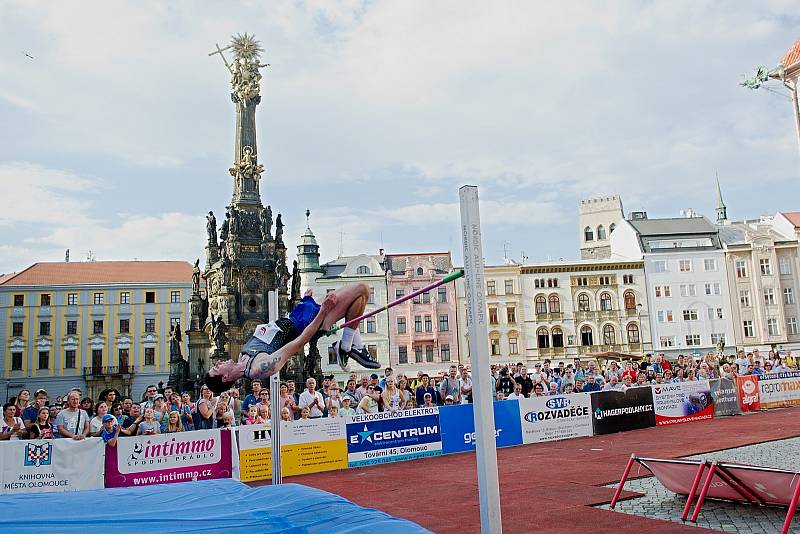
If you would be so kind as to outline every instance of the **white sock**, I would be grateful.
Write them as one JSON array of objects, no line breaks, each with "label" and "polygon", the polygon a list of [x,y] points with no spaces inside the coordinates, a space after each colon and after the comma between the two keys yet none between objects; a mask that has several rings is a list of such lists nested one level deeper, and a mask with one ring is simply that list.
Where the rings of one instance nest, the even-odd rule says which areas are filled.
[{"label": "white sock", "polygon": [[364,348],[364,344],[361,338],[359,330],[355,330],[354,337],[353,336],[352,346],[360,350]]},{"label": "white sock", "polygon": [[355,333],[357,333],[357,330],[348,327],[342,328],[342,337],[340,343],[340,349],[348,353],[351,350]]}]

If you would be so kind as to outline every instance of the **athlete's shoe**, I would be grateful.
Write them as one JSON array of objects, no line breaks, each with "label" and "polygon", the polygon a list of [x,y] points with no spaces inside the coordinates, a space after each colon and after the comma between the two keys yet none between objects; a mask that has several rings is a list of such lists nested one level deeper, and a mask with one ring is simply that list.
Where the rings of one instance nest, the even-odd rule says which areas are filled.
[{"label": "athlete's shoe", "polygon": [[349,356],[362,366],[369,369],[377,369],[381,367],[381,365],[375,358],[374,360],[372,356],[366,348],[365,346],[360,349],[355,348],[357,347],[352,347]]},{"label": "athlete's shoe", "polygon": [[348,358],[350,354],[340,349],[340,342],[336,340],[329,348],[329,360],[335,358],[337,362],[345,373],[350,373],[350,368],[348,364]]}]

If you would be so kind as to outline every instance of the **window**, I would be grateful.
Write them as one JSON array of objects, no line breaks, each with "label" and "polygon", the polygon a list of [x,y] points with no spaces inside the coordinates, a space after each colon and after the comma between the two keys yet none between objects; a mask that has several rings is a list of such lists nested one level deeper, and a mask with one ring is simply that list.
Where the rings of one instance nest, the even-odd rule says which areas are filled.
[{"label": "window", "polygon": [[586,277],[580,277],[576,279],[576,284],[579,286],[587,286],[588,284],[588,278]]},{"label": "window", "polygon": [[376,326],[376,319],[375,317],[371,317],[366,320],[366,332],[369,333],[376,333],[377,329]]},{"label": "window", "polygon": [[422,346],[416,346],[415,349],[415,362],[418,363],[422,363],[423,359]]},{"label": "window", "polygon": [[661,347],[671,347],[675,346],[675,337],[673,336],[661,336],[660,339],[660,343]]},{"label": "window", "polygon": [[606,233],[605,229],[603,225],[599,225],[597,228],[597,239],[600,240],[605,240],[606,238]]},{"label": "window", "polygon": [[709,320],[724,319],[724,315],[723,308],[719,308],[709,307],[707,310],[707,315]]},{"label": "window", "polygon": [[[421,294],[418,294],[413,297],[413,303],[417,304],[421,303]],[[412,292],[414,292],[418,291],[419,288],[412,288]]]},{"label": "window", "polygon": [[777,336],[780,334],[778,326],[777,319],[773,318],[769,318],[767,321],[768,334],[771,336]]},{"label": "window", "polygon": [[687,347],[701,346],[700,334],[687,334],[685,340],[686,338],[686,343]]},{"label": "window", "polygon": [[489,310],[489,323],[493,325],[495,325],[499,324],[498,315],[498,311],[496,307],[490,307]]},{"label": "window", "polygon": [[586,242],[593,241],[594,239],[594,233],[591,227],[587,226],[586,226],[584,230],[584,239]]},{"label": "window", "polygon": [[509,354],[518,354],[518,341],[516,337],[509,337]]},{"label": "window", "polygon": [[398,334],[405,334],[407,331],[406,317],[397,317],[397,330]]},{"label": "window", "polygon": [[599,279],[599,284],[602,285],[611,285],[611,277],[607,276],[600,276]]},{"label": "window", "polygon": [[725,334],[723,333],[712,333],[711,336],[711,341],[712,345],[716,345],[719,341],[726,343]]},{"label": "window", "polygon": [[96,305],[103,305],[104,303],[104,293],[100,292],[96,292],[93,296],[93,304]]},{"label": "window", "polygon": [[793,293],[793,288],[788,287],[790,288],[784,288],[783,292],[784,302],[785,305],[791,305],[795,304],[795,301]]},{"label": "window", "polygon": [[654,272],[659,273],[663,273],[667,272],[667,264],[666,260],[657,260],[653,262]]},{"label": "window", "polygon": [[367,266],[362,265],[357,268],[357,274],[362,275],[367,275],[371,273],[370,268]]},{"label": "window", "polygon": [[49,351],[39,351],[38,356],[38,369],[49,369]]},{"label": "window", "polygon": [[180,318],[172,317],[169,319],[170,323],[170,328],[171,330],[176,327],[179,326],[180,322]]},{"label": "window", "polygon": [[704,259],[704,270],[707,271],[716,271],[717,269],[717,264],[716,259]]},{"label": "window", "polygon": [[430,315],[425,315],[424,318],[424,328],[425,332],[432,332],[432,319]]},{"label": "window", "polygon": [[763,291],[765,304],[768,305],[775,305],[775,300],[774,289],[772,288],[765,288]]},{"label": "window", "polygon": [[12,336],[19,337],[23,336],[24,330],[23,326],[23,322],[13,322],[12,325]]},{"label": "window", "polygon": [[94,320],[93,323],[93,334],[103,334],[104,327],[103,320]]},{"label": "window", "polygon": [[737,278],[747,278],[747,266],[745,260],[735,260],[735,270]]},{"label": "window", "polygon": [[628,344],[638,344],[640,341],[640,333],[638,325],[634,323],[629,323],[626,329],[627,333]]},{"label": "window", "polygon": [[494,338],[490,340],[491,355],[494,356],[498,356],[501,354],[500,347],[500,340],[496,338]]},{"label": "window", "polygon": [[790,317],[788,318],[787,319],[787,333],[791,335],[797,335],[798,333],[798,326],[797,319],[794,317]]},{"label": "window", "polygon": [[705,283],[705,295],[721,295],[721,287],[719,283]]},{"label": "window", "polygon": [[370,286],[369,290],[368,303],[370,304],[374,304],[375,302],[375,288]]},{"label": "window", "polygon": [[15,308],[16,307],[20,307],[24,306],[24,295],[19,294],[15,294],[13,298]]},{"label": "window", "polygon": [[580,330],[581,338],[581,346],[589,346],[593,345],[593,332],[591,327],[587,325],[583,325]]},{"label": "window", "polygon": [[537,331],[538,348],[549,348],[550,342],[549,331],[544,327],[540,327]]},{"label": "window", "polygon": [[683,320],[686,321],[696,321],[698,318],[697,310],[695,309],[685,309],[687,310],[683,310]]},{"label": "window", "polygon": [[72,369],[76,367],[76,350],[65,350],[65,368]]},{"label": "window", "polygon": [[764,258],[759,260],[760,271],[762,275],[767,276],[772,274],[770,259]]},{"label": "window", "polygon": [[419,333],[422,332],[422,316],[418,315],[414,317],[415,325],[415,332]]},{"label": "window", "polygon": [[[551,332],[552,346],[555,347],[564,347],[564,341],[563,332],[560,327],[554,327]],[[516,342],[516,338],[515,339]]]},{"label": "window", "polygon": [[51,304],[51,295],[49,294],[41,294],[40,297],[40,306],[45,307],[50,306]]},{"label": "window", "polygon": [[153,291],[149,291],[145,293],[145,302],[148,303],[155,303],[156,301],[156,293]]},{"label": "window", "polygon": [[743,321],[743,332],[745,337],[754,337],[754,332],[753,321],[751,320],[747,320]]},{"label": "window", "polygon": [[149,366],[155,365],[155,347],[145,347],[144,352],[144,365]]},{"label": "window", "polygon": [[67,305],[72,306],[77,305],[78,303],[78,294],[76,293],[68,293],[67,298]]},{"label": "window", "polygon": [[41,321],[40,324],[39,335],[42,336],[49,336],[51,332],[51,323],[48,321]]},{"label": "window", "polygon": [[658,322],[662,323],[667,322],[674,322],[673,314],[672,310],[658,310],[657,313],[657,318]]},{"label": "window", "polygon": [[512,306],[510,306],[506,308],[507,316],[507,323],[512,324],[516,323],[516,308]]},{"label": "window", "polygon": [[692,270],[692,262],[691,260],[683,259],[684,260],[679,260],[679,271],[682,272],[691,272]]},{"label": "window", "polygon": [[487,295],[496,295],[496,284],[494,280],[489,280],[485,283],[487,283]]},{"label": "window", "polygon": [[741,308],[742,307],[749,307],[751,306],[750,299],[750,291],[746,289],[744,289],[739,291],[740,301]]},{"label": "window", "polygon": [[442,362],[449,362],[450,360],[450,349],[449,344],[443,344],[440,348],[440,357]]},{"label": "window", "polygon": [[506,295],[512,295],[514,292],[514,287],[513,280],[505,280],[504,283],[504,291]]},{"label": "window", "polygon": [[558,295],[552,295],[548,298],[549,308],[549,313],[560,313],[561,311],[560,304],[560,300]]},{"label": "window", "polygon": [[696,296],[696,284],[682,284],[679,288],[681,297]]},{"label": "window", "polygon": [[440,332],[445,332],[449,331],[449,316],[445,314],[446,315],[440,315],[439,318],[438,328]]},{"label": "window", "polygon": [[579,311],[590,311],[590,305],[589,296],[585,293],[581,293],[578,297],[578,307]]},{"label": "window", "polygon": [[608,311],[612,310],[612,299],[610,293],[603,293],[600,297],[600,306],[602,311]]},{"label": "window", "polygon": [[426,345],[426,362],[433,362],[434,360],[434,349],[433,345]]},{"label": "window", "polygon": [[120,291],[120,304],[129,304],[130,302],[130,292],[126,291],[122,291],[121,293]]},{"label": "window", "polygon": [[547,314],[547,301],[544,295],[539,295],[535,297],[535,310],[537,315],[543,314]]},{"label": "window", "polygon": [[145,318],[144,331],[147,333],[154,333],[155,331],[155,319],[153,318]]},{"label": "window", "polygon": [[603,342],[607,345],[611,345],[615,344],[615,330],[613,325],[608,324],[603,327]]},{"label": "window", "polygon": [[129,333],[130,329],[130,323],[129,319],[120,319],[119,322],[119,333]]},{"label": "window", "polygon": [[447,301],[447,288],[443,286],[441,286],[437,288],[438,298],[438,302],[441,303],[446,303]]},{"label": "window", "polygon": [[371,344],[370,345],[366,345],[367,350],[373,360],[377,361],[378,360],[378,356],[377,345]]},{"label": "window", "polygon": [[11,355],[11,371],[18,371],[22,370],[23,352],[13,352]]},{"label": "window", "polygon": [[416,275],[419,276],[423,276],[424,273],[423,268],[419,267],[416,270]]},{"label": "window", "polygon": [[395,298],[396,300],[401,298],[405,296],[405,292],[404,289],[396,289],[395,294]]},{"label": "window", "polygon": [[119,370],[124,373],[129,371],[129,349],[118,349],[118,356]]},{"label": "window", "polygon": [[98,349],[94,349],[92,352],[92,367],[94,373],[100,373],[103,364],[102,360],[103,358],[102,354],[102,350]]},{"label": "window", "polygon": [[398,348],[398,362],[401,364],[407,364],[408,362],[408,356],[407,347],[405,346],[401,346],[399,347]]},{"label": "window", "polygon": [[170,302],[173,303],[180,303],[181,298],[180,297],[180,291],[171,291],[170,294]]},{"label": "window", "polygon": [[654,296],[659,298],[661,297],[665,297],[669,296],[668,292],[669,288],[669,286],[655,286],[654,289]]},{"label": "window", "polygon": [[624,294],[624,305],[626,310],[636,310],[636,299],[635,294],[631,291],[626,291]]},{"label": "window", "polygon": [[789,257],[785,256],[781,256],[779,260],[779,269],[781,275],[790,275],[792,271],[791,270],[791,261]]},{"label": "window", "polygon": [[422,293],[422,303],[426,304],[430,303],[430,292],[428,291],[426,291]]},{"label": "window", "polygon": [[633,275],[623,275],[623,283],[631,285],[634,284],[634,279]]},{"label": "window", "polygon": [[67,321],[67,335],[77,335],[77,321],[75,320],[69,320],[71,321]]}]

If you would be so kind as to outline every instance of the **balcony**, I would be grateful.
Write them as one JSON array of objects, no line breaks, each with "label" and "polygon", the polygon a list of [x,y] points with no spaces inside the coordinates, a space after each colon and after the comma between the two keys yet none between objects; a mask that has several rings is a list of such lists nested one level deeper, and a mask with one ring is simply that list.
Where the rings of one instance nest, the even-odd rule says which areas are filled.
[{"label": "balcony", "polygon": [[538,348],[538,358],[549,358],[565,356],[566,354],[566,347],[551,347],[547,348]]},{"label": "balcony", "polygon": [[589,321],[596,321],[599,316],[599,312],[595,311],[585,310],[579,310],[575,312],[575,318],[578,322]]},{"label": "balcony", "polygon": [[125,365],[121,366],[99,366],[83,367],[83,377],[108,376],[129,374],[127,375],[134,374],[134,367],[130,365]]},{"label": "balcony", "polygon": [[549,312],[545,313],[537,313],[536,318],[537,322],[544,322],[563,321],[564,314],[561,312]]}]

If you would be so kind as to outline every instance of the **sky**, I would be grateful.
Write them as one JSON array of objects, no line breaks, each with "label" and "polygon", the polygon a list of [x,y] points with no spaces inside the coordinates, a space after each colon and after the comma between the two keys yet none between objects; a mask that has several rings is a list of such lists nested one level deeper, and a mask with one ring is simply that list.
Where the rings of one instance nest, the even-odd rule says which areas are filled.
[{"label": "sky", "polygon": [[790,103],[782,89],[751,91],[738,85],[760,65],[772,68],[800,35],[800,16],[793,1],[566,2],[384,1],[234,2],[37,2],[0,0],[0,273],[18,271],[37,261],[63,261],[66,248],[74,261],[84,260],[90,250],[97,260],[193,260],[204,255],[206,213],[211,209],[220,217],[231,196],[235,111],[229,95],[229,75],[219,58],[207,54],[239,32],[255,33],[265,51],[261,102],[257,112],[259,162],[267,167],[261,183],[262,199],[283,215],[290,257],[305,226],[306,208],[324,261],[343,255],[451,251],[460,263],[458,188],[466,183],[479,186],[485,262],[573,260],[579,256],[577,209],[580,198],[620,194],[626,212],[643,209],[652,217],[677,215],[688,208],[713,217],[718,175],[731,219],[751,218],[780,211],[800,211],[800,159]]}]

